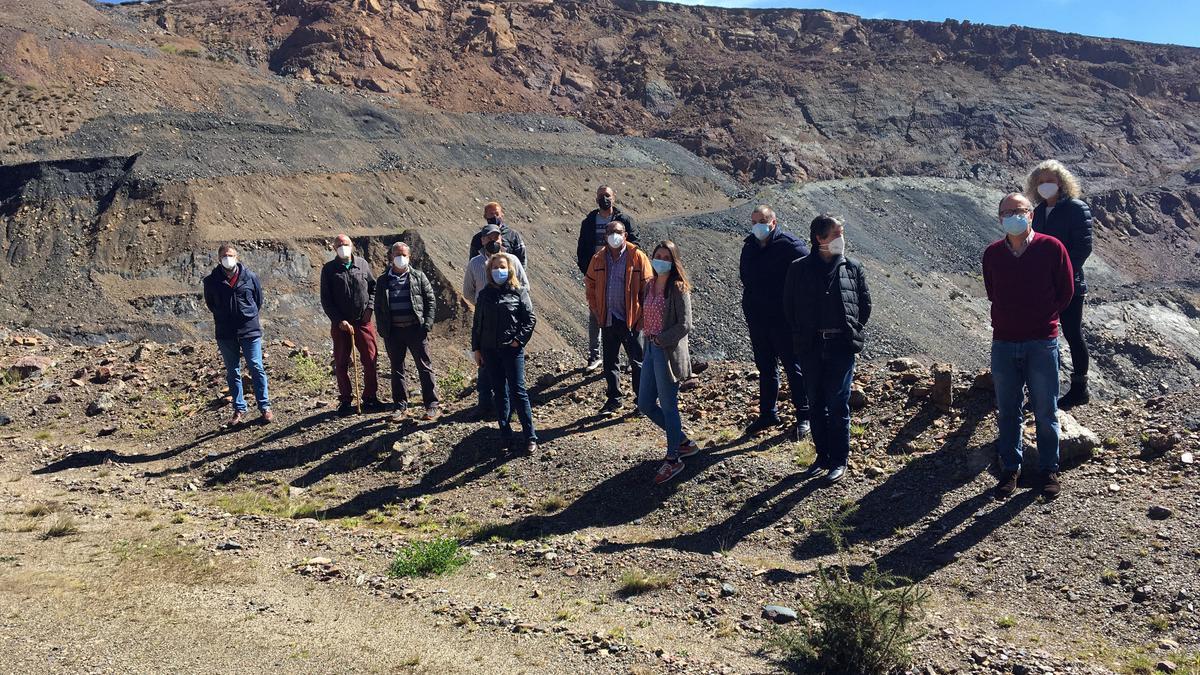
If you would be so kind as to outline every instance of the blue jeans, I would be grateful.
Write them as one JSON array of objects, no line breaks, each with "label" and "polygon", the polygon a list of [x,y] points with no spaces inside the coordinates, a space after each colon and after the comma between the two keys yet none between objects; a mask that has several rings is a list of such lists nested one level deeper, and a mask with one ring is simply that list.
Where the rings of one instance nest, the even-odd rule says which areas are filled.
[{"label": "blue jeans", "polygon": [[[816,452],[815,465],[828,469],[847,465],[850,448],[850,413],[849,400],[855,365],[855,355],[842,345],[818,345],[813,349],[818,352],[807,356],[801,360],[811,414],[811,436]],[[824,342],[818,337],[818,343]]]},{"label": "blue jeans", "polygon": [[244,398],[241,369],[241,359],[244,355],[250,374],[257,405],[261,412],[270,409],[267,378],[263,362],[261,337],[242,339],[218,339],[217,344],[226,369],[227,385],[233,400],[233,407],[238,412],[246,412],[247,408]]},{"label": "blue jeans", "polygon": [[769,325],[761,319],[753,322],[748,322],[748,326],[754,361],[759,374],[759,390],[760,416],[766,418],[776,417],[780,382],[778,370],[781,363],[787,379],[791,398],[799,422],[810,418],[810,403],[801,366],[793,351],[791,334],[784,322],[780,321],[779,325]]},{"label": "blue jeans", "polygon": [[1036,434],[1040,468],[1044,472],[1056,472],[1059,468],[1059,425],[1056,417],[1058,390],[1059,347],[1057,339],[1017,342],[992,341],[991,368],[998,410],[998,429],[997,450],[1002,471],[1016,471],[1022,464],[1023,392],[1027,385],[1036,421]]},{"label": "blue jeans", "polygon": [[644,352],[637,402],[639,409],[655,424],[667,432],[667,460],[678,461],[679,449],[685,439],[682,429],[678,403],[678,383],[672,380],[669,370],[667,356],[661,348],[647,341]]},{"label": "blue jeans", "polygon": [[523,347],[504,346],[499,348],[483,350],[482,354],[491,384],[502,438],[506,441],[512,440],[511,418],[514,407],[523,427],[526,439],[533,442],[537,442],[537,435],[533,423],[531,405],[525,384],[525,357]]}]

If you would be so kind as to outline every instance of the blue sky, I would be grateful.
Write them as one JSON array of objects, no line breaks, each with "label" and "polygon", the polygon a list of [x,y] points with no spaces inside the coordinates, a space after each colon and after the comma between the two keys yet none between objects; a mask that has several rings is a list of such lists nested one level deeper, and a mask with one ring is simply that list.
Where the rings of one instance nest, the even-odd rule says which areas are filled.
[{"label": "blue sky", "polygon": [[1018,24],[1066,32],[1105,37],[1117,37],[1150,42],[1169,43],[1200,47],[1200,3],[1196,0],[1029,0],[1024,2],[1011,0],[825,0],[821,2],[802,2],[795,0],[666,0],[673,2],[729,7],[770,8],[786,7],[827,9],[851,13],[867,18],[910,19],[940,21],[949,18],[1004,26]]}]

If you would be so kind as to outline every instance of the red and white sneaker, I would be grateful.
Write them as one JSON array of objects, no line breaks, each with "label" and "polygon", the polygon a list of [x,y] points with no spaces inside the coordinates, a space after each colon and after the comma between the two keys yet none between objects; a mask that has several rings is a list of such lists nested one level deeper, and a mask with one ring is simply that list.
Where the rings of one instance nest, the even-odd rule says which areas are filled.
[{"label": "red and white sneaker", "polygon": [[667,460],[661,466],[655,476],[654,481],[656,485],[660,485],[668,481],[680,473],[684,467],[684,463],[681,459],[674,462]]},{"label": "red and white sneaker", "polygon": [[700,447],[695,441],[688,439],[683,442],[679,447],[679,455],[680,459],[694,456],[700,452]]}]

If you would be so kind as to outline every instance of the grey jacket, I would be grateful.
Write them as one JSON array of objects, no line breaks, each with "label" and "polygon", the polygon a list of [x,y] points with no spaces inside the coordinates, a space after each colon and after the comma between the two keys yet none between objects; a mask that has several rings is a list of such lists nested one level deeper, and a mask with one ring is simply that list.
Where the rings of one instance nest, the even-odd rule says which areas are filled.
[{"label": "grey jacket", "polygon": [[[434,291],[429,280],[420,270],[409,268],[410,293],[413,310],[419,322],[428,333],[433,327],[436,307]],[[391,308],[388,295],[390,270],[379,277],[375,285],[374,308],[377,330],[380,336],[387,340],[392,327]]]},{"label": "grey jacket", "polygon": [[[681,292],[673,288],[667,295],[664,307],[662,331],[659,336],[659,344],[667,357],[669,375],[675,383],[691,378],[692,372],[688,343],[688,336],[692,328],[692,316],[690,292]],[[645,296],[653,289],[654,282],[649,282],[643,294],[643,315],[637,327],[639,331],[643,328],[645,312]],[[648,341],[643,332],[642,337],[644,347]]]}]

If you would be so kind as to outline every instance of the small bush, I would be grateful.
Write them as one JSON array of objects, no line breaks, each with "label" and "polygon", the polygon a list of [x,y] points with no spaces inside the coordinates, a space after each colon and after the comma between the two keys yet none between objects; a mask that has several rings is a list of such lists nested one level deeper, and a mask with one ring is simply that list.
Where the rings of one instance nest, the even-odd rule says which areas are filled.
[{"label": "small bush", "polygon": [[78,528],[73,518],[69,515],[59,515],[51,524],[44,534],[42,538],[47,539],[66,536],[78,533]]},{"label": "small bush", "polygon": [[1010,629],[1016,626],[1017,622],[1015,618],[1006,615],[999,618],[996,622],[997,627],[1003,629]]},{"label": "small bush", "polygon": [[631,568],[623,573],[619,582],[618,592],[623,596],[629,597],[642,594],[669,586],[673,582],[670,578],[664,575],[649,573],[639,568]]},{"label": "small bush", "polygon": [[304,390],[314,392],[323,389],[327,384],[332,372],[331,368],[320,363],[311,357],[303,354],[295,354],[291,359],[293,366],[291,375],[294,381]]},{"label": "small bush", "polygon": [[808,439],[792,444],[793,462],[802,467],[806,467],[811,466],[816,459],[815,445]]},{"label": "small bush", "polygon": [[1166,615],[1158,614],[1151,617],[1148,622],[1149,627],[1156,632],[1167,632],[1170,628],[1170,620]]},{"label": "small bush", "polygon": [[563,509],[567,503],[565,499],[560,495],[556,494],[552,494],[540,500],[537,504],[537,509],[543,513],[549,514]]},{"label": "small bush", "polygon": [[24,515],[33,518],[38,518],[49,514],[54,510],[51,506],[45,503],[37,503],[30,506],[24,511]]},{"label": "small bush", "polygon": [[411,543],[398,552],[388,571],[390,577],[407,577],[441,575],[455,571],[469,561],[469,557],[461,548],[457,541],[452,539],[436,539],[431,541]]},{"label": "small bush", "polygon": [[1116,570],[1106,569],[1102,571],[1100,577],[1102,582],[1107,585],[1116,585],[1120,580],[1120,575]]},{"label": "small bush", "polygon": [[915,627],[928,594],[924,589],[900,577],[880,572],[873,562],[864,572],[861,581],[851,577],[849,556],[844,537],[846,520],[853,515],[855,509],[846,509],[826,521],[825,528],[842,560],[834,567],[819,566],[815,599],[805,604],[816,621],[814,625],[798,630],[778,630],[767,638],[767,647],[778,653],[781,664],[793,672],[812,673],[887,673],[905,667],[910,661],[910,647],[920,636]]},{"label": "small bush", "polygon": [[445,375],[437,380],[437,385],[438,391],[444,396],[453,400],[460,398],[467,392],[467,374],[459,365],[452,365]]}]

